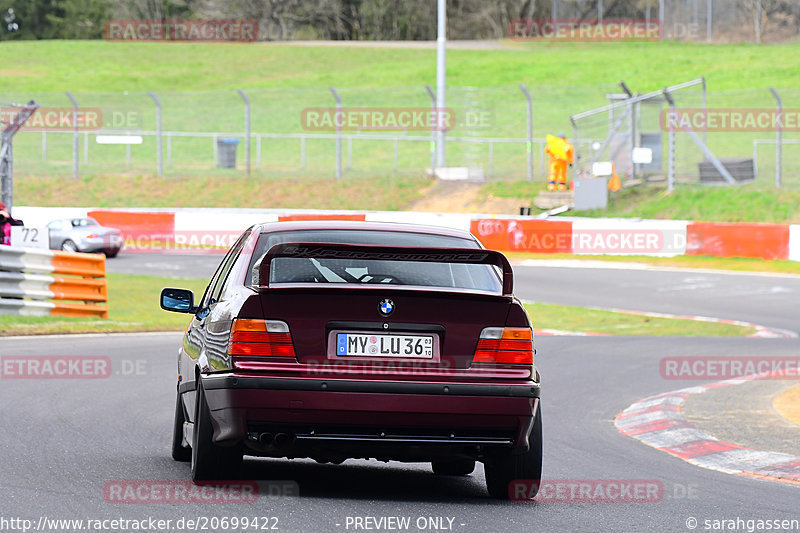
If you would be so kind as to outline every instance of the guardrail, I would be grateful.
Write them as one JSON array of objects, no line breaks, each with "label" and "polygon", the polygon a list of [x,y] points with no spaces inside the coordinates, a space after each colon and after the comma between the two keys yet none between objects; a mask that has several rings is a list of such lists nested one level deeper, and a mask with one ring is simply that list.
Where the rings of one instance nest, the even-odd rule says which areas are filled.
[{"label": "guardrail", "polygon": [[49,315],[108,318],[108,305],[99,305],[107,302],[107,285],[105,277],[105,255],[77,253],[0,246],[0,314],[12,314],[32,316],[45,316]]}]

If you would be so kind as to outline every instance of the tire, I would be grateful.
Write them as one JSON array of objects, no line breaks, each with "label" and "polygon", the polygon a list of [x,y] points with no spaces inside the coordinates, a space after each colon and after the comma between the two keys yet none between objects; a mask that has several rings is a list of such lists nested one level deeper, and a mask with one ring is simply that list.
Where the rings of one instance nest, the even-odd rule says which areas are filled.
[{"label": "tire", "polygon": [[185,421],[185,417],[180,394],[176,393],[176,398],[172,442],[172,450],[171,455],[174,460],[182,462],[187,462],[191,461],[192,451],[191,447],[183,447],[183,425]]},{"label": "tire", "polygon": [[475,460],[462,458],[459,459],[441,460],[432,461],[432,469],[434,473],[438,475],[461,476],[465,476],[470,474],[474,471],[475,465]]},{"label": "tire", "polygon": [[69,239],[64,240],[61,245],[61,249],[62,251],[71,252],[78,252],[78,248],[76,244],[71,240]]},{"label": "tire", "polygon": [[530,435],[530,450],[522,454],[516,455],[509,453],[486,460],[485,471],[487,488],[491,497],[497,499],[510,499],[509,488],[512,481],[517,480],[525,480],[533,485],[525,494],[531,500],[537,493],[541,483],[542,461],[542,435],[541,406],[538,405],[534,425]]},{"label": "tire", "polygon": [[105,256],[108,258],[113,258],[117,256],[119,252],[119,248],[115,250],[108,251],[104,251]]},{"label": "tire", "polygon": [[220,480],[230,480],[238,478],[241,470],[243,456],[239,447],[219,447],[212,442],[213,430],[210,413],[200,379],[198,378],[196,407],[191,458],[191,467],[192,481],[197,482]]}]

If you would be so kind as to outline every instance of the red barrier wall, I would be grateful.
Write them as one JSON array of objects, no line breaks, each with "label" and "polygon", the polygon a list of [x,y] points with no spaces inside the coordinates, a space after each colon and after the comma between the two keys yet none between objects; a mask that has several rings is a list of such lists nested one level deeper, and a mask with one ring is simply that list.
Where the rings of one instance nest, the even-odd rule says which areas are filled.
[{"label": "red barrier wall", "polygon": [[142,236],[150,240],[157,239],[172,239],[175,230],[174,213],[113,211],[109,210],[88,211],[87,215],[98,221],[101,225],[119,229],[122,233],[123,237],[127,239],[136,239]]},{"label": "red barrier wall", "polygon": [[484,219],[475,219],[471,221],[470,230],[486,248],[502,251],[513,251],[539,253],[572,253],[572,222],[566,221]]},{"label": "red barrier wall", "polygon": [[710,255],[718,257],[738,257],[759,258],[771,260],[778,259],[788,259],[789,253],[789,226],[785,225],[758,224],[752,223],[701,223],[697,222],[687,225],[687,240],[686,255]]}]

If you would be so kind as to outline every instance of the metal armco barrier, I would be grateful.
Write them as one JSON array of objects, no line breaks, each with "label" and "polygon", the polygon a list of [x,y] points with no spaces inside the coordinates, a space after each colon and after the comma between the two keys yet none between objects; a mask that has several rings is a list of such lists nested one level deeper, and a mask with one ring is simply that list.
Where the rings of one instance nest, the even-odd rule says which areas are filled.
[{"label": "metal armco barrier", "polygon": [[105,276],[105,256],[97,254],[74,253],[0,246],[0,314],[14,314],[32,316],[45,316],[49,315],[108,318],[108,305],[98,305],[107,302],[107,286]]}]

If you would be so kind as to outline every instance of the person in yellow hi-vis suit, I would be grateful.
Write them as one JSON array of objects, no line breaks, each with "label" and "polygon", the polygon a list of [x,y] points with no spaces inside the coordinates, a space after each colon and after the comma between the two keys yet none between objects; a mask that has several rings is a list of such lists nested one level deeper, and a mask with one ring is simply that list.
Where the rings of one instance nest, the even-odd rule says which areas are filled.
[{"label": "person in yellow hi-vis suit", "polygon": [[566,135],[562,133],[558,137],[551,135],[547,135],[547,140],[545,152],[550,158],[550,167],[548,183],[548,190],[552,191],[556,190],[563,191],[567,190],[567,167],[574,163],[574,148],[572,144],[566,140]]}]

